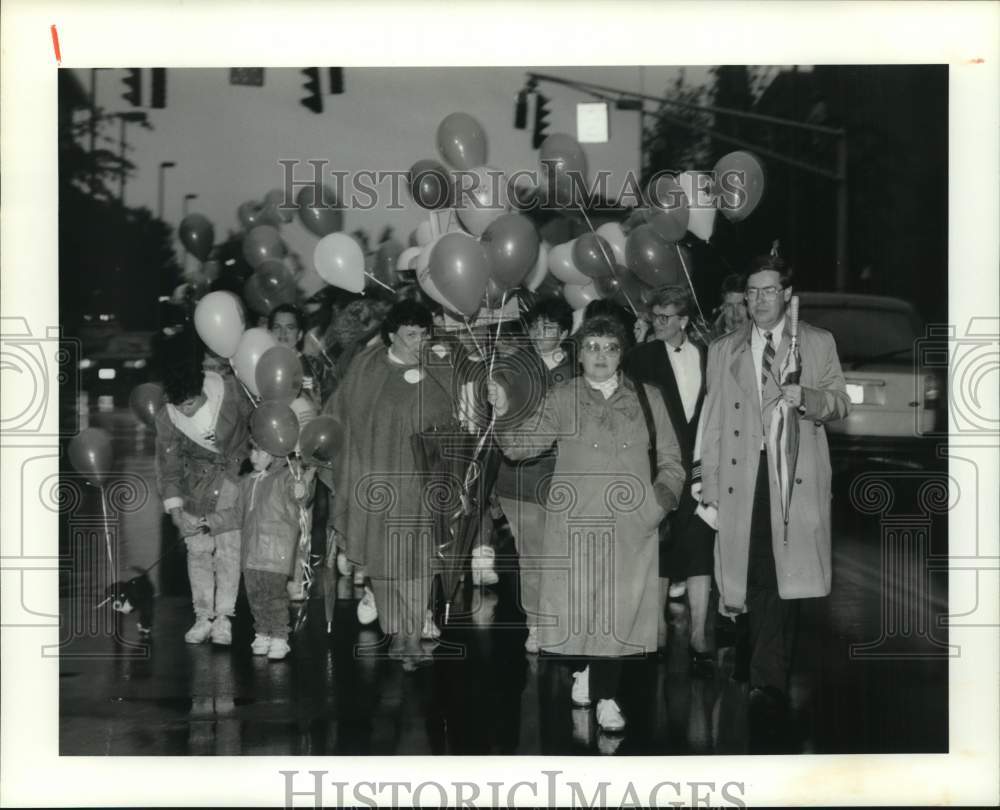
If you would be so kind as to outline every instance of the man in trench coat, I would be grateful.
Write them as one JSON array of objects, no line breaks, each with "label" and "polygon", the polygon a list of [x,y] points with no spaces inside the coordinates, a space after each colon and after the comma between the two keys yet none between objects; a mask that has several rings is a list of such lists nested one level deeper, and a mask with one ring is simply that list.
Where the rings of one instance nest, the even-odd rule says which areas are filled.
[{"label": "man in trench coat", "polygon": [[[751,322],[715,340],[709,348],[702,448],[703,502],[719,509],[715,561],[721,611],[730,615],[749,612],[751,702],[785,703],[799,599],[827,596],[831,589],[831,468],[824,424],[847,417],[849,401],[833,337],[829,332],[798,322],[801,369],[800,384],[779,387],[777,377],[791,340],[786,309],[792,294],[790,270],[778,256],[756,259],[747,280],[746,296]],[[780,496],[774,477],[775,463],[765,448],[766,429],[777,402],[783,397],[799,415],[800,438],[786,542]]]}]

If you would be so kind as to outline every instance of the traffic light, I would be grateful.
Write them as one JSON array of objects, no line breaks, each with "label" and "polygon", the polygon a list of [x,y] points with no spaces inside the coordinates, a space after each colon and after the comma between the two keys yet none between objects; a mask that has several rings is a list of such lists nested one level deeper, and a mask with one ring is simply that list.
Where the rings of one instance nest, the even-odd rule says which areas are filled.
[{"label": "traffic light", "polygon": [[311,94],[300,100],[301,104],[316,114],[322,113],[323,109],[323,103],[320,84],[320,73],[318,67],[310,67],[300,71],[308,78],[303,88]]},{"label": "traffic light", "polygon": [[162,109],[166,107],[166,68],[152,68],[152,87],[151,91],[152,99],[151,108]]},{"label": "traffic light", "polygon": [[344,94],[344,85],[343,68],[337,67],[331,67],[329,70],[330,88],[329,93],[332,95]]},{"label": "traffic light", "polygon": [[527,91],[522,90],[517,93],[515,108],[514,128],[520,130],[526,129],[527,125]]},{"label": "traffic light", "polygon": [[142,106],[142,70],[138,68],[131,68],[126,70],[127,76],[122,80],[127,89],[123,94],[123,98],[133,106],[136,107]]},{"label": "traffic light", "polygon": [[536,93],[536,100],[533,137],[532,144],[534,149],[539,149],[546,138],[547,119],[550,113],[546,105],[551,101],[540,93]]}]

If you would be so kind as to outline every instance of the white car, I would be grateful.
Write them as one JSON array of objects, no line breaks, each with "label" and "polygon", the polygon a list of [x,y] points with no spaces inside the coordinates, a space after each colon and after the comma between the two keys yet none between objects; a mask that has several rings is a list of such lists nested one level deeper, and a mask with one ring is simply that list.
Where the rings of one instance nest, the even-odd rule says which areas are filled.
[{"label": "white car", "polygon": [[851,414],[846,419],[826,425],[831,447],[836,451],[861,452],[865,461],[887,460],[905,466],[922,467],[936,458],[936,447],[946,431],[946,404],[944,368],[925,368],[921,362],[921,341],[927,339],[925,325],[910,304],[895,298],[851,293],[800,292],[800,319],[829,331],[834,335],[852,406]]}]

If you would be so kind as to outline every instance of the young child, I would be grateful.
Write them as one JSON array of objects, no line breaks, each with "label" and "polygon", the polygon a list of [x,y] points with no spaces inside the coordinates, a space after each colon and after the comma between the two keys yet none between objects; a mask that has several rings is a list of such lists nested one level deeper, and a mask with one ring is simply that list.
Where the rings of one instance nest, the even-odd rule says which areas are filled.
[{"label": "young child", "polygon": [[239,494],[234,507],[206,515],[203,522],[214,534],[242,527],[243,541],[243,575],[256,633],[252,646],[254,655],[267,655],[270,660],[282,660],[289,654],[289,597],[286,586],[292,574],[300,532],[299,509],[307,507],[313,491],[314,469],[305,468],[300,480],[295,480],[286,458],[276,458],[251,441],[251,461],[254,471],[240,479]]}]

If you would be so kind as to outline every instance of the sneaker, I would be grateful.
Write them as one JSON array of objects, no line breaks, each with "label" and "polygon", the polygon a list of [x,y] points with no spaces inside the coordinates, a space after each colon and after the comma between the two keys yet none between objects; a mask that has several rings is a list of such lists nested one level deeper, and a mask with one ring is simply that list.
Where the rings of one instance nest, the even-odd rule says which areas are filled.
[{"label": "sneaker", "polygon": [[615,755],[623,741],[623,736],[617,733],[609,734],[602,730],[597,739],[597,749],[599,754],[607,756]]},{"label": "sneaker", "polygon": [[473,585],[482,585],[489,586],[497,584],[499,578],[494,568],[495,552],[493,548],[488,546],[478,546],[471,551],[471,568]]},{"label": "sneaker", "polygon": [[625,720],[619,707],[616,701],[612,699],[603,699],[598,701],[596,712],[596,717],[598,724],[603,731],[608,732],[617,732],[622,731],[625,727]]},{"label": "sneaker", "polygon": [[423,625],[421,636],[423,639],[436,640],[441,637],[441,631],[434,620],[432,611],[427,610],[425,616],[425,621]]},{"label": "sneaker", "polygon": [[208,640],[212,632],[213,626],[212,620],[204,617],[197,619],[195,623],[187,632],[184,638],[186,643],[191,644],[201,644]]},{"label": "sneaker", "polygon": [[364,588],[364,594],[358,604],[356,613],[359,623],[363,625],[369,625],[376,621],[378,617],[378,613],[374,593],[369,587]]},{"label": "sneaker", "polygon": [[363,567],[359,566],[354,568],[353,577],[353,584],[358,587],[363,586],[367,575],[365,570]]},{"label": "sneaker", "polygon": [[535,655],[539,653],[539,645],[537,635],[537,627],[529,625],[527,638],[524,644],[525,651],[529,654]]},{"label": "sneaker", "polygon": [[251,645],[252,654],[257,655],[265,655],[268,653],[270,645],[272,639],[269,635],[257,633]]},{"label": "sneaker", "polygon": [[686,582],[682,581],[680,582],[673,583],[669,586],[668,593],[670,599],[680,599],[686,594]]},{"label": "sneaker", "polygon": [[591,705],[589,693],[589,666],[581,671],[572,673],[574,681],[571,691],[571,700],[574,705],[582,707],[586,707]]},{"label": "sneaker", "polygon": [[336,558],[336,566],[338,571],[341,576],[347,576],[352,575],[353,567],[343,551],[338,551]]},{"label": "sneaker", "polygon": [[232,635],[231,624],[228,616],[218,616],[212,624],[211,633],[211,640],[213,644],[224,646],[230,646],[232,642]]},{"label": "sneaker", "polygon": [[290,647],[288,641],[282,638],[271,638],[267,653],[268,660],[282,660],[286,658],[290,651]]}]

